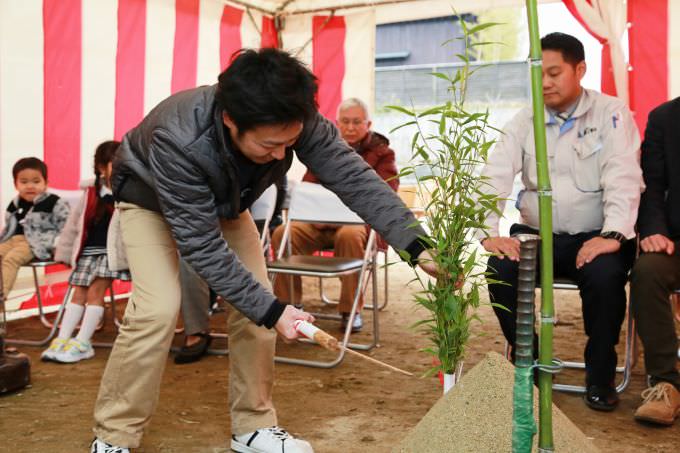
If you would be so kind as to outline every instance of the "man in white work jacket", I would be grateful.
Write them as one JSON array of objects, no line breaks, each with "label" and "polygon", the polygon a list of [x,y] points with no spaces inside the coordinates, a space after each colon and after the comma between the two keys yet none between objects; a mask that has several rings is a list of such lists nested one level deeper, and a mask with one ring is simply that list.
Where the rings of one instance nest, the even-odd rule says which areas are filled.
[{"label": "man in white work jacket", "polygon": [[[625,285],[634,255],[634,227],[643,184],[638,156],[640,143],[638,132],[626,105],[618,99],[582,88],[580,83],[586,69],[583,45],[577,38],[561,33],[551,33],[541,40],[543,52],[543,74],[548,162],[551,178],[555,276],[570,278],[577,282],[580,291],[587,342],[585,353],[587,392],[583,400],[594,410],[612,411],[618,403],[614,382],[617,357],[615,350],[625,313],[626,301]],[[509,238],[500,236],[497,216],[491,216],[487,222],[487,231],[480,235],[482,244],[487,251],[496,254],[489,259],[489,278],[509,284],[488,284],[492,301],[509,309],[494,308],[504,334],[511,346],[515,343],[519,241],[512,236],[521,233],[537,233],[539,226],[538,191],[532,110],[526,107],[505,128],[483,171],[489,182],[488,191],[494,191],[503,199],[510,195],[516,174],[521,173],[523,188],[515,201],[521,215],[521,223],[511,226]]]}]

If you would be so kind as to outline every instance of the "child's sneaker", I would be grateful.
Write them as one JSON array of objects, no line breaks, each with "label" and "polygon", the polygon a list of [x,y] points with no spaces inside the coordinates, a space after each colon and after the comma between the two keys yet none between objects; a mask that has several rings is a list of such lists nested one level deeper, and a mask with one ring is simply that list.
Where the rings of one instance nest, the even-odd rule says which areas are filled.
[{"label": "child's sneaker", "polygon": [[60,338],[56,338],[52,340],[50,346],[46,350],[42,352],[41,357],[41,361],[54,361],[57,354],[61,352],[65,347],[68,341],[68,340]]},{"label": "child's sneaker", "polygon": [[73,338],[68,341],[63,350],[56,354],[53,360],[62,363],[73,363],[92,358],[95,355],[94,350],[90,342],[85,341],[81,341],[75,338]]},{"label": "child's sneaker", "polygon": [[118,447],[107,443],[95,437],[91,445],[91,453],[130,453],[130,449],[123,447]]}]

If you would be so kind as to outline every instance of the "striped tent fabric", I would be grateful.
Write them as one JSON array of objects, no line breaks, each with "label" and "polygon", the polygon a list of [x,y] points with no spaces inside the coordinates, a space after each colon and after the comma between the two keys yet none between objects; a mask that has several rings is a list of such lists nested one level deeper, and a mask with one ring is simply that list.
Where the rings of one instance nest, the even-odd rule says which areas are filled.
[{"label": "striped tent fabric", "polygon": [[[231,55],[242,47],[254,48],[278,46],[278,39],[273,18],[259,12],[217,0],[4,0],[0,4],[0,199],[3,209],[14,194],[11,167],[14,161],[25,156],[43,157],[49,168],[49,186],[59,189],[76,189],[80,180],[92,175],[92,156],[97,143],[112,138],[119,139],[161,100],[178,91],[215,82],[220,71],[228,65]],[[319,103],[322,112],[332,119],[342,97],[356,96],[372,102],[375,13],[368,9],[361,12],[334,16],[312,15],[288,16],[280,35],[282,47],[296,54],[311,67],[320,80]]]},{"label": "striped tent fabric", "polygon": [[606,16],[612,13],[605,8],[620,9],[627,15],[629,60],[628,73],[628,93],[617,93],[622,98],[627,100],[633,112],[640,132],[644,133],[649,112],[662,103],[680,95],[680,32],[677,26],[680,22],[680,0],[562,0],[569,10],[585,28],[603,44],[602,73],[602,91],[617,96],[608,41],[589,27],[589,19],[581,13],[589,8]]},{"label": "striped tent fabric", "polygon": [[299,56],[314,71],[320,82],[318,100],[321,112],[334,120],[337,106],[343,97],[358,96],[372,104],[374,63],[375,12],[371,9],[340,15],[303,15],[286,17],[282,33],[277,33],[273,18],[256,10],[218,0],[1,0],[0,5],[0,206],[3,210],[15,195],[10,167],[21,157],[33,156],[44,158],[49,168],[49,186],[54,189],[76,190],[81,179],[92,177],[92,161],[95,148],[100,142],[114,138],[118,140],[158,103],[173,93],[201,85],[216,83],[219,72],[227,67],[233,53],[241,48],[282,47]]}]

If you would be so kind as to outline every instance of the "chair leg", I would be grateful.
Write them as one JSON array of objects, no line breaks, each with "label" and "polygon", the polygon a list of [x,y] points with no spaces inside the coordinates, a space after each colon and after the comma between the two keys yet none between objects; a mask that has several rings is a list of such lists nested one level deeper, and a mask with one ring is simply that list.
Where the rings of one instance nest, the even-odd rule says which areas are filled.
[{"label": "chair leg", "polygon": [[[53,323],[49,323],[51,329],[45,338],[38,340],[29,340],[13,338],[5,338],[5,342],[8,344],[31,346],[36,346],[41,347],[47,345],[56,335],[67,303],[71,300],[73,292],[73,288],[70,284],[69,286],[55,318]],[[39,306],[41,309],[41,303],[39,299]],[[41,315],[42,317],[42,310]]]},{"label": "chair leg", "polygon": [[[379,309],[377,304],[373,304],[373,329],[372,340],[369,344],[349,343],[351,333],[352,323],[355,315],[358,311],[358,303],[362,285],[358,285],[355,296],[347,325],[341,341],[341,348],[334,360],[326,361],[301,359],[279,356],[274,357],[276,362],[281,363],[314,367],[321,368],[331,368],[341,363],[345,355],[345,348],[349,348],[357,350],[369,350],[379,345]],[[374,262],[367,265],[360,275],[359,281],[362,281],[364,272],[376,272],[376,267]],[[373,283],[372,288],[374,301],[376,300],[378,291],[377,279],[373,278]],[[301,339],[300,342],[307,343],[314,343],[306,339]]]},{"label": "chair leg", "polygon": [[42,301],[42,297],[40,289],[40,284],[36,266],[32,266],[33,277],[34,281],[35,291],[39,314],[39,318],[41,322],[44,326],[48,328],[52,328],[53,324],[45,317]]},{"label": "chair leg", "polygon": [[[626,339],[624,355],[624,365],[616,368],[616,373],[622,373],[622,377],[616,388],[617,393],[623,393],[630,383],[632,369],[634,361],[635,337],[636,337],[635,322],[629,302],[627,312],[627,322]],[[587,391],[585,386],[570,385],[554,383],[553,389],[570,393],[584,394]],[[577,369],[585,369],[585,363],[581,362],[563,362],[564,368]]]}]

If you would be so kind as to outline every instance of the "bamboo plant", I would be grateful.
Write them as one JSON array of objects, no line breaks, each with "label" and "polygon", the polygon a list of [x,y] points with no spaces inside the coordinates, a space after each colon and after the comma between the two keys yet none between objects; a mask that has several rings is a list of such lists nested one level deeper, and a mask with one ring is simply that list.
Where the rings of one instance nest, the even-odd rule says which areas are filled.
[{"label": "bamboo plant", "polygon": [[[436,73],[431,75],[447,81],[449,98],[445,103],[420,112],[415,108],[409,109],[399,106],[388,107],[408,115],[410,119],[395,129],[408,126],[417,128],[412,140],[412,157],[410,163],[401,170],[400,177],[410,176],[415,178],[418,193],[425,202],[425,214],[420,221],[429,236],[421,238],[426,247],[434,251],[433,258],[441,272],[435,280],[416,273],[415,280],[421,286],[415,297],[417,304],[427,310],[428,316],[413,325],[427,333],[431,343],[424,351],[434,356],[436,365],[424,375],[432,375],[438,372],[459,376],[466,346],[471,334],[471,324],[478,318],[475,311],[480,306],[480,287],[486,286],[485,253],[478,250],[473,232],[485,228],[486,217],[493,212],[499,214],[497,197],[492,190],[483,190],[488,183],[479,173],[486,160],[488,152],[495,142],[491,137],[496,129],[489,123],[489,111],[473,112],[466,107],[467,84],[478,68],[471,67],[480,46],[490,44],[474,41],[477,33],[496,24],[470,24],[461,19],[462,37],[463,49],[457,56],[462,63],[452,74]],[[436,129],[434,133],[425,132],[427,123],[435,124]]]},{"label": "bamboo plant", "polygon": [[[526,0],[530,41],[530,54],[533,118],[533,127],[536,152],[539,199],[540,234],[541,242],[540,254],[541,296],[541,310],[539,352],[539,365],[552,366],[554,309],[553,300],[553,265],[552,198],[547,154],[544,112],[544,101],[542,85],[542,55],[538,25],[538,12],[536,0]],[[544,452],[553,452],[552,413],[552,378],[550,374],[539,367],[539,451]]]}]

